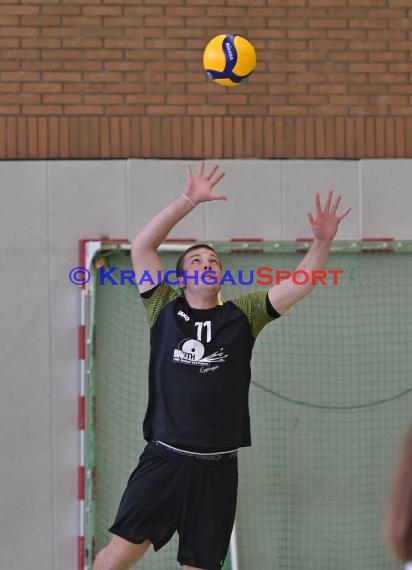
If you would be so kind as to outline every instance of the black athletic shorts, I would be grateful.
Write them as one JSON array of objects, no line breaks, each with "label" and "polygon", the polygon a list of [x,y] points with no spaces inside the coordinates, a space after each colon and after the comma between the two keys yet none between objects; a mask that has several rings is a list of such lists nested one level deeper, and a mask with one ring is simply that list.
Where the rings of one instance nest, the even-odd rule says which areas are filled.
[{"label": "black athletic shorts", "polygon": [[219,570],[223,565],[228,549],[235,516],[238,480],[237,463],[237,453],[210,455],[190,455],[172,450],[156,442],[150,442],[146,446],[140,458],[138,466],[131,475],[121,501],[114,525],[109,530],[113,533],[135,544],[141,543],[148,539],[156,551],[166,544],[177,530],[179,535],[178,562],[182,565],[194,566],[206,570]]}]

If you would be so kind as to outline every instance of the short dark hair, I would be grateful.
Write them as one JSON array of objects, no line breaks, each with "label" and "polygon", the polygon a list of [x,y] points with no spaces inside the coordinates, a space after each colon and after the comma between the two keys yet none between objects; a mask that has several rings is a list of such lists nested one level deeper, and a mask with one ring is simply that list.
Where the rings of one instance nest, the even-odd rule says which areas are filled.
[{"label": "short dark hair", "polygon": [[222,264],[219,256],[212,246],[203,243],[199,244],[197,243],[192,246],[190,246],[187,250],[183,252],[177,261],[176,266],[176,271],[178,275],[182,275],[183,273],[183,268],[184,262],[186,255],[192,251],[203,248],[211,251],[218,257],[220,266],[221,268]]}]

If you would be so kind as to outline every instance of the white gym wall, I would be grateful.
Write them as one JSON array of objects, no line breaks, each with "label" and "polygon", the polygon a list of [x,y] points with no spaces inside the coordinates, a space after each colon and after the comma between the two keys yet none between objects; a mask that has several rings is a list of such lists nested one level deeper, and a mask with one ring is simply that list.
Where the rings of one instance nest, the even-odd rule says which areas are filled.
[{"label": "white gym wall", "polygon": [[[1,267],[0,294],[2,330],[1,334],[0,463],[0,570],[76,570],[78,525],[77,472],[79,457],[77,422],[77,404],[79,373],[77,328],[79,321],[79,289],[69,282],[69,270],[78,265],[78,239],[83,238],[130,238],[143,222],[182,191],[186,176],[185,161],[131,160],[95,161],[36,161],[0,162],[0,205]],[[399,240],[412,240],[412,160],[319,161],[223,160],[218,163],[228,173],[217,191],[227,194],[228,201],[199,206],[172,232],[171,237],[216,240],[259,237],[269,241],[311,236],[305,212],[313,207],[314,192],[320,191],[324,198],[331,187],[343,195],[342,207],[352,206],[352,213],[342,226],[337,239],[357,240],[363,237],[392,237]]]}]

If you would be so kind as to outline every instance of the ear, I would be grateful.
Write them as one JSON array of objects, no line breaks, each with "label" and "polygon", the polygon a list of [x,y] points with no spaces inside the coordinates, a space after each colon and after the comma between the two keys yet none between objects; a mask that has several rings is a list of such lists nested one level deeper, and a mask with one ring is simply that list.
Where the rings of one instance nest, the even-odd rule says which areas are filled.
[{"label": "ear", "polygon": [[183,277],[183,275],[179,277],[178,280],[179,285],[178,285],[181,290],[183,290],[186,286],[185,282],[183,281],[185,281]]}]

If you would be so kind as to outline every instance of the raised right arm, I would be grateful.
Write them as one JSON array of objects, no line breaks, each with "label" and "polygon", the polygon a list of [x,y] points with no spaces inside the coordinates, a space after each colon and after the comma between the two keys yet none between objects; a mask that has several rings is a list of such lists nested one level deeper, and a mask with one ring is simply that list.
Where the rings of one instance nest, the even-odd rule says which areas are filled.
[{"label": "raised right arm", "polygon": [[[204,163],[201,162],[197,176],[193,174],[189,165],[188,170],[188,179],[186,187],[182,194],[158,213],[138,231],[131,242],[131,251],[134,270],[138,283],[145,270],[153,277],[157,275],[158,271],[164,272],[163,266],[157,251],[159,247],[176,224],[195,208],[198,203],[214,200],[226,200],[225,196],[213,193],[212,189],[224,176],[223,172],[216,174],[217,166],[212,167],[208,173],[204,173]],[[154,286],[146,279],[139,287],[140,293],[150,290]]]}]

